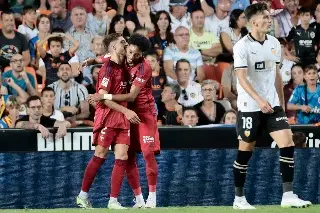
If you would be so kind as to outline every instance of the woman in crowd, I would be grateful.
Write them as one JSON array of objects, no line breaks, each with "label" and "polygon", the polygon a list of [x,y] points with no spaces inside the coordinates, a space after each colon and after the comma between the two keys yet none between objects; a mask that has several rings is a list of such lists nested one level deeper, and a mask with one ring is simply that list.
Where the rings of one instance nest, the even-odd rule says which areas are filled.
[{"label": "woman in crowd", "polygon": [[96,35],[104,36],[105,35],[107,31],[107,27],[110,23],[112,19],[115,14],[113,10],[106,12],[107,6],[107,0],[93,0],[93,9],[92,13],[88,13],[87,25],[93,32]]},{"label": "woman in crowd", "polygon": [[14,128],[16,122],[19,118],[20,105],[16,97],[17,96],[9,96],[5,104],[5,109],[8,113],[9,114],[1,119],[0,120],[0,129]]},{"label": "woman in crowd", "polygon": [[[29,48],[31,59],[31,64],[34,68],[38,69],[40,56],[39,52],[37,52],[37,45],[36,45],[39,40],[44,40],[49,34],[50,36],[51,28],[51,24],[50,20],[48,16],[44,14],[43,14],[38,17],[36,24],[37,30],[38,28],[39,33],[38,35],[30,39],[29,44]],[[44,44],[45,49],[47,49],[47,43]]]},{"label": "woman in crowd", "polygon": [[[303,70],[301,66],[297,64],[295,65],[293,65],[291,69],[291,78],[287,85],[284,86],[284,95],[285,103],[287,106],[287,104],[292,93],[294,89],[298,86],[303,84]],[[287,107],[284,108],[286,108],[285,111],[291,125],[296,123],[296,111],[292,111],[287,109]]]},{"label": "woman in crowd", "polygon": [[226,111],[221,121],[222,124],[235,125],[237,120],[237,114],[235,110],[231,109],[231,110]]},{"label": "woman in crowd", "polygon": [[202,95],[204,99],[203,101],[193,106],[197,109],[199,118],[198,125],[219,124],[225,112],[224,108],[220,103],[216,101],[217,99],[217,89],[214,81],[212,80],[206,80],[202,82],[201,87]]},{"label": "woman in crowd", "polygon": [[154,16],[151,12],[150,9],[150,5],[148,0],[134,0],[134,11],[131,12],[126,15],[125,16],[126,25],[129,30],[130,33],[132,33],[136,27],[140,27],[141,26],[146,28],[149,32],[150,33],[154,31]]},{"label": "woman in crowd", "polygon": [[125,39],[126,37],[126,39],[130,37],[130,34],[128,28],[126,27],[124,17],[121,15],[115,15],[110,24],[108,34],[114,33],[118,33],[122,34]]},{"label": "woman in crowd", "polygon": [[171,19],[169,13],[165,11],[160,11],[156,13],[155,18],[155,31],[154,35],[150,39],[152,45],[157,52],[159,58],[162,60],[163,52],[166,47],[174,43],[174,40],[173,35],[171,31]]},{"label": "woman in crowd", "polygon": [[222,32],[221,33],[221,41],[222,45],[226,51],[228,51],[231,55],[233,52],[233,46],[243,37],[248,33],[248,31],[246,27],[247,23],[247,21],[243,10],[239,9],[236,9],[231,12],[230,17],[229,24],[229,28],[228,28]]}]

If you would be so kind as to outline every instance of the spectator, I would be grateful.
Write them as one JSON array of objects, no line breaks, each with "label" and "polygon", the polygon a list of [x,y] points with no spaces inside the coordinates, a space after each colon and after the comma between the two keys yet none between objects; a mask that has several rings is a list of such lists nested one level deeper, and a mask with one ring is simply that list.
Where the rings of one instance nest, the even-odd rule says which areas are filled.
[{"label": "spectator", "polygon": [[54,119],[47,117],[43,116],[43,106],[41,100],[38,96],[30,96],[26,102],[27,106],[28,115],[24,116],[17,121],[16,124],[16,128],[27,129],[34,129],[40,131],[41,134],[43,138],[48,139],[50,134],[48,129],[46,128],[54,127],[58,127],[57,134],[56,132],[56,137],[57,139],[61,138],[65,136],[67,132],[66,128],[71,126],[69,122],[65,121],[58,121]]},{"label": "spectator", "polygon": [[317,68],[319,79],[320,77],[320,49],[318,49],[317,52],[316,60],[316,64],[315,64]]},{"label": "spectator", "polygon": [[164,73],[159,64],[157,60],[157,56],[155,52],[154,51],[150,51],[144,54],[146,59],[149,63],[152,69],[152,94],[155,100],[156,104],[159,104],[161,101],[161,95],[163,88],[163,87],[165,84],[165,80],[166,78]]},{"label": "spectator", "polygon": [[199,50],[202,56],[203,62],[207,64],[214,64],[215,60],[215,59],[222,51],[222,49],[219,38],[214,34],[204,29],[204,12],[201,10],[196,10],[191,13],[191,17],[192,27],[190,30],[190,40],[189,45],[194,48]]},{"label": "spectator", "polygon": [[190,13],[192,13],[192,12],[197,10],[201,10],[203,11],[205,16],[210,16],[214,14],[214,8],[215,8],[214,4],[212,0],[201,0],[203,1],[197,0],[193,0],[195,1],[188,1],[187,6],[188,9],[186,10]]},{"label": "spectator", "polygon": [[111,20],[113,17],[109,16],[112,14],[107,12],[106,13],[107,5],[107,0],[94,0],[92,1],[93,9],[92,13],[89,13],[88,16],[87,23],[87,27],[91,29],[94,35],[104,36],[106,34],[107,30],[107,26],[110,25]]},{"label": "spectator", "polygon": [[219,39],[220,37],[220,33],[224,31],[229,27],[229,14],[231,7],[230,1],[228,0],[219,0],[218,4],[216,6],[215,13],[212,15],[205,18],[205,29],[216,35]]},{"label": "spectator", "polygon": [[306,137],[304,133],[300,132],[294,132],[292,137],[296,148],[305,148],[307,144],[306,141],[307,138]]},{"label": "spectator", "polygon": [[163,50],[170,45],[174,43],[174,40],[173,35],[171,31],[171,19],[169,13],[166,11],[160,11],[156,13],[155,18],[155,31],[154,36],[150,38],[151,43],[153,48],[156,50],[158,55],[160,59],[160,64],[162,67],[163,61],[162,63],[163,54]]},{"label": "spectator", "polygon": [[18,96],[20,103],[24,103],[26,99],[30,96],[35,95],[37,94],[35,86],[36,78],[35,80],[34,76],[24,70],[25,68],[25,64],[23,56],[19,54],[16,54],[12,56],[10,64],[11,68],[12,69],[7,71],[2,74],[3,81],[1,89],[1,94],[8,95],[14,95]]},{"label": "spectator", "polygon": [[190,18],[190,13],[187,12],[187,8],[186,4],[187,4],[189,0],[170,0],[169,8],[170,12],[171,23],[171,27],[172,33],[175,33],[176,29],[180,27],[184,27],[188,29],[188,31],[191,27]]},{"label": "spectator", "polygon": [[298,15],[298,11],[299,1],[297,0],[284,0],[284,8],[276,17],[278,21],[279,25],[279,36],[280,38],[284,38],[288,36],[290,31],[294,26],[298,25],[299,16]]},{"label": "spectator", "polygon": [[65,40],[65,41],[64,45],[65,49],[70,49],[74,45],[73,41],[76,40],[79,42],[79,47],[75,54],[79,57],[79,61],[83,61],[91,56],[89,51],[91,42],[94,35],[90,29],[86,26],[87,18],[87,14],[84,8],[79,6],[77,6],[72,9],[71,14],[72,27],[68,30],[66,34],[70,35],[70,38],[73,38],[74,40],[70,40],[71,39]]},{"label": "spectator", "polygon": [[312,28],[315,24],[318,31],[320,30],[320,3],[318,0],[317,5],[315,11],[315,23],[314,21],[311,25]]},{"label": "spectator", "polygon": [[125,24],[125,21],[123,16],[118,14],[119,15],[114,16],[114,17],[111,22],[109,28],[108,34],[115,33],[117,33],[122,34],[125,39],[127,39],[131,36],[130,35],[129,31]]},{"label": "spectator", "polygon": [[229,23],[229,27],[224,29],[221,33],[221,42],[223,47],[225,51],[230,52],[228,53],[233,54],[233,47],[240,39],[246,35],[247,35],[248,31],[246,27],[247,23],[247,20],[243,10],[239,9],[236,9],[231,12],[230,17]]},{"label": "spectator", "polygon": [[320,36],[317,31],[316,27],[310,27],[309,23],[312,17],[311,14],[311,10],[307,8],[301,8],[299,9],[299,13],[301,21],[301,25],[296,26],[298,27],[293,27],[289,34],[287,38],[288,43],[292,40],[293,40],[297,56],[304,67],[311,64],[315,64],[316,52],[316,46],[319,42]]},{"label": "spectator", "polygon": [[[29,47],[31,58],[31,64],[36,70],[39,68],[39,64],[40,54],[37,50],[37,43],[39,40],[43,40],[50,34],[51,28],[51,23],[49,17],[46,15],[42,14],[42,16],[41,14],[37,20],[36,25],[36,26],[38,29],[39,30],[37,35],[30,39],[29,43]],[[44,43],[43,46],[44,49],[48,50],[48,46],[47,43]],[[41,75],[40,71],[38,74]]]},{"label": "spectator", "polygon": [[64,116],[60,110],[56,110],[54,109],[55,93],[53,89],[49,87],[45,87],[41,92],[41,100],[43,104],[43,116],[52,118],[53,119],[60,121],[65,121]]},{"label": "spectator", "polygon": [[315,65],[310,65],[305,68],[304,73],[304,79],[307,83],[304,85],[297,86],[294,90],[290,98],[287,106],[288,110],[297,110],[297,124],[312,124],[320,122],[320,105],[319,101],[320,91],[320,86],[317,82],[318,78],[317,70]]},{"label": "spectator", "polygon": [[190,81],[198,80],[200,82],[204,81],[205,75],[203,69],[203,63],[201,53],[197,50],[189,46],[190,41],[190,37],[189,30],[182,26],[177,28],[176,32],[174,34],[174,39],[176,43],[175,45],[169,46],[165,49],[163,58],[164,62],[163,68],[166,74],[168,83],[176,83],[177,77],[175,71],[176,62],[180,59],[185,59],[189,61],[191,65],[192,70],[190,74]]},{"label": "spectator", "polygon": [[[6,110],[5,112],[6,104],[6,103],[8,99],[10,96],[8,95],[2,95],[0,91],[0,120],[3,116],[4,117]],[[1,74],[0,76],[0,81],[1,79]]]},{"label": "spectator", "polygon": [[183,125],[186,126],[193,127],[200,124],[198,122],[199,118],[197,112],[197,110],[195,108],[191,107],[187,107],[183,109],[182,122]]},{"label": "spectator", "polygon": [[89,104],[86,100],[88,96],[88,92],[84,85],[80,84],[76,82],[71,79],[71,75],[72,73],[70,64],[66,63],[61,63],[58,69],[58,74],[59,80],[49,85],[54,91],[56,95],[55,100],[55,104],[54,102],[55,109],[59,109],[63,114],[65,118],[70,118],[74,121],[75,120],[83,120],[89,117]]},{"label": "spectator", "polygon": [[177,61],[176,68],[175,73],[176,71],[177,81],[178,83],[181,88],[181,94],[178,100],[179,104],[183,105],[184,107],[188,107],[193,106],[197,104],[202,101],[203,101],[203,97],[201,94],[201,86],[200,84],[195,82],[195,81],[190,80],[191,66],[189,62],[185,59],[181,59]]},{"label": "spectator", "polygon": [[231,109],[232,110],[229,110],[225,112],[221,121],[221,123],[231,125],[235,125],[237,120],[237,114],[235,110]]},{"label": "spectator", "polygon": [[289,58],[286,53],[287,45],[286,41],[280,39],[281,49],[281,59],[279,67],[280,67],[280,71],[282,79],[283,85],[283,86],[287,85],[291,78],[291,69],[295,62],[290,60],[290,56]]},{"label": "spectator", "polygon": [[[287,85],[284,86],[284,97],[285,103],[286,105],[287,106],[289,99],[291,96],[293,91],[297,86],[302,85],[303,85],[303,70],[301,66],[299,65],[293,65],[291,69],[291,78]],[[290,124],[295,124],[296,122],[296,111],[288,110],[287,107],[286,107],[285,111],[288,118]]]},{"label": "spectator", "polygon": [[237,84],[237,81],[233,64],[232,62],[232,65],[228,68],[223,71],[223,73],[221,83],[223,86],[223,90],[224,98],[228,100],[230,103],[233,109],[237,109],[237,96],[238,96],[236,84]]},{"label": "spectator", "polygon": [[63,29],[64,32],[66,32],[70,29],[72,25],[70,11],[69,13],[66,7],[66,0],[52,0],[50,1],[49,1],[52,14],[50,15],[50,19],[52,24],[52,28],[59,28]]},{"label": "spectator", "polygon": [[15,126],[16,121],[19,119],[19,115],[20,105],[16,98],[16,96],[10,96],[7,101],[5,105],[5,109],[8,113],[8,115],[4,117],[0,120],[0,129],[3,128],[3,129],[10,128],[14,128]]},{"label": "spectator", "polygon": [[130,33],[132,33],[136,27],[143,27],[147,29],[149,33],[154,31],[154,15],[151,13],[150,8],[149,1],[147,0],[135,0],[134,3],[134,10],[126,15],[125,16],[126,25]]},{"label": "spectator", "polygon": [[179,85],[173,85],[168,84],[166,85],[165,85],[163,90],[161,94],[162,99],[158,106],[158,125],[179,125],[181,124],[182,112],[182,106],[176,101],[179,99],[180,93],[180,89]]},{"label": "spectator", "polygon": [[[232,11],[238,9],[244,10],[250,5],[250,1],[248,0],[234,0],[236,1],[231,1],[232,5],[230,11]],[[217,5],[218,4],[218,0],[213,0],[214,5]]]},{"label": "spectator", "polygon": [[[58,68],[61,63],[67,62],[70,60],[77,50],[79,46],[79,42],[73,39],[69,34],[59,33],[55,33],[48,36],[43,40],[39,41],[37,44],[37,48],[43,61],[45,65],[46,72],[41,75],[46,77],[46,81],[47,85],[52,83],[58,79],[57,72]],[[73,43],[72,47],[66,51],[62,53],[63,43],[63,38],[65,38],[69,40]],[[45,52],[47,51],[43,48],[43,44],[48,41],[48,45],[51,53]]]},{"label": "spectator", "polygon": [[36,20],[37,18],[36,9],[31,6],[25,6],[23,9],[23,16],[24,24],[20,25],[19,24],[18,31],[19,32],[25,36],[27,40],[28,43],[30,39],[34,37],[38,34],[38,30],[35,25]]},{"label": "spectator", "polygon": [[164,11],[169,12],[169,4],[170,0],[150,0],[150,8],[151,12],[155,14],[159,12],[160,11]]},{"label": "spectator", "polygon": [[220,123],[225,111],[224,107],[218,102],[217,101],[217,87],[216,83],[212,80],[206,80],[202,83],[201,88],[203,99],[204,100],[194,106],[197,110],[197,113],[199,117],[199,120],[198,125],[201,125],[216,124]]},{"label": "spectator", "polygon": [[147,38],[148,40],[149,38],[149,33],[147,28],[140,26],[138,27],[136,27],[133,32],[134,33],[139,34]]},{"label": "spectator", "polygon": [[[26,38],[21,33],[17,32],[15,32],[14,27],[15,27],[14,18],[13,12],[10,10],[6,10],[8,11],[2,11],[1,16],[2,29],[0,31],[0,64],[1,65],[3,70],[7,65],[8,67],[12,56],[16,54],[22,54],[24,59],[25,65],[28,65],[30,62],[30,54],[28,48],[28,44]],[[1,71],[1,66],[0,69]]]},{"label": "spectator", "polygon": [[102,65],[98,64],[96,65],[91,66],[92,83],[92,84],[86,86],[87,90],[89,94],[93,94],[96,93],[96,84],[98,81],[98,75],[100,68],[101,70]]}]

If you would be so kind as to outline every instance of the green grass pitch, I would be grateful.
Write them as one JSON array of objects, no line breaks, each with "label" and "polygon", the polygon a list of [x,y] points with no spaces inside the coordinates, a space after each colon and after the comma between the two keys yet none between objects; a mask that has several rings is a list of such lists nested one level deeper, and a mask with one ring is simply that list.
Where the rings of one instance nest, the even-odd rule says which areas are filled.
[{"label": "green grass pitch", "polygon": [[248,212],[271,213],[313,213],[320,213],[320,205],[313,205],[312,207],[306,208],[295,209],[291,208],[285,209],[278,206],[256,206],[257,210],[233,210],[231,206],[215,207],[170,207],[166,208],[146,209],[138,209],[116,210],[111,210],[103,208],[99,208],[90,210],[86,210],[73,208],[67,209],[23,209],[19,210],[15,209],[9,210],[0,210],[1,213],[114,213],[118,212],[129,213],[215,213],[215,212],[219,213],[242,212]]}]

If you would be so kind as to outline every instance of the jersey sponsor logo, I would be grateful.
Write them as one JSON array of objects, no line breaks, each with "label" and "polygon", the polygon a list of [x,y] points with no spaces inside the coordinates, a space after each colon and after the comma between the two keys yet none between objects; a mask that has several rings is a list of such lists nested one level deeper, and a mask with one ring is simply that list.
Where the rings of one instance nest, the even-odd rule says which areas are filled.
[{"label": "jersey sponsor logo", "polygon": [[125,82],[121,81],[120,83],[120,87],[125,89],[127,86],[127,82]]},{"label": "jersey sponsor logo", "polygon": [[141,78],[137,77],[135,78],[138,82],[142,83],[146,81],[145,80]]},{"label": "jersey sponsor logo", "polygon": [[107,87],[109,82],[109,79],[104,77],[102,80],[101,85],[105,87]]},{"label": "jersey sponsor logo", "polygon": [[301,46],[305,46],[309,47],[312,46],[312,40],[299,40],[299,45]]},{"label": "jersey sponsor logo", "polygon": [[275,121],[278,121],[285,120],[287,123],[288,119],[287,117],[279,117],[275,119],[277,120]]},{"label": "jersey sponsor logo", "polygon": [[146,143],[154,143],[154,137],[150,136],[143,136],[143,142]]},{"label": "jersey sponsor logo", "polygon": [[265,68],[265,62],[263,61],[261,62],[256,62],[255,65],[255,69],[258,70],[264,70]]}]

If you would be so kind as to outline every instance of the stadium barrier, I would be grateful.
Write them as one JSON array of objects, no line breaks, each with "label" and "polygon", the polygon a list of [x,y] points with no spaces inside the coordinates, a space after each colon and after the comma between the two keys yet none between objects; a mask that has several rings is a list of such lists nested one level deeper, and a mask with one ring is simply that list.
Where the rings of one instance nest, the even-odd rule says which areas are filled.
[{"label": "stadium barrier", "polygon": [[[37,144],[45,142],[40,135],[33,131],[15,130],[0,130],[0,145],[13,144],[18,147],[32,144],[28,140],[33,140],[34,148],[39,149],[40,153],[30,149],[25,152],[14,152],[0,153],[0,208],[60,208],[75,207],[75,198],[80,189],[84,170],[94,151],[83,151],[92,148],[90,144],[86,145],[86,140],[91,140],[90,129],[71,129],[65,141],[69,143],[73,141],[71,146],[63,144],[58,146],[54,145],[53,152],[47,148],[43,149]],[[225,128],[218,127],[209,129],[185,128],[160,128],[160,132],[162,143],[165,148],[157,158],[159,165],[159,178],[157,190],[158,206],[217,205],[231,205],[234,197],[232,167],[233,162],[236,157],[237,149],[229,149],[228,143],[233,143],[232,135],[236,136],[234,128],[230,127]],[[280,203],[282,193],[281,180],[279,172],[278,149],[264,148],[257,148],[249,164],[247,179],[245,188],[248,201],[258,205],[275,204]],[[320,151],[316,148],[307,148],[305,149],[297,149],[295,155],[295,176],[294,189],[302,198],[310,200],[314,203],[320,204]],[[106,207],[110,191],[110,177],[113,165],[113,154],[111,153],[98,174],[89,195],[94,207]],[[307,131],[309,145],[319,145],[320,132],[317,128],[304,126],[306,127],[293,127],[294,131]],[[133,193],[125,180],[119,199],[120,202],[127,206],[132,205]],[[145,197],[147,196],[147,183],[142,155],[138,155],[138,163],[143,192]],[[218,149],[203,149],[212,142]],[[47,141],[48,148],[52,142]],[[213,133],[220,133],[219,137]],[[185,138],[189,141],[184,143]],[[228,148],[223,148],[224,144]]]}]

